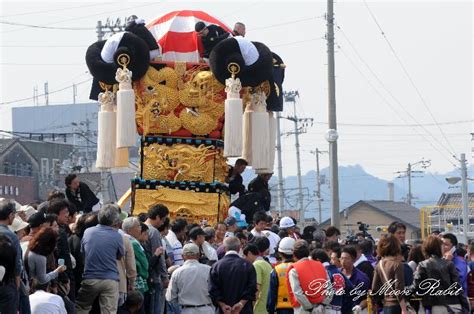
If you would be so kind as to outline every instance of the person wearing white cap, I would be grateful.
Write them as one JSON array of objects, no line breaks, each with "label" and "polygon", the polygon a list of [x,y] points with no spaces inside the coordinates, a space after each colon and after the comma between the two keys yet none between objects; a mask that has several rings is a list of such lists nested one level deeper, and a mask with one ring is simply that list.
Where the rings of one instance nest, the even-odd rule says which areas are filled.
[{"label": "person wearing white cap", "polygon": [[15,217],[12,224],[9,226],[8,227],[13,233],[14,231],[21,243],[23,237],[27,236],[26,229],[24,229],[30,225],[18,217]]},{"label": "person wearing white cap", "polygon": [[183,265],[176,269],[172,274],[170,282],[166,292],[166,300],[172,303],[176,303],[180,305],[182,314],[212,314],[216,312],[209,294],[209,286],[208,286],[211,267],[207,265],[199,263],[200,251],[199,247],[193,243],[188,243],[183,248],[182,255],[185,261]]},{"label": "person wearing white cap", "polygon": [[296,225],[294,221],[291,217],[286,216],[281,219],[279,225],[281,231],[285,232],[287,236],[295,239],[296,240],[300,239],[300,238],[296,232],[295,234],[295,229]]},{"label": "person wearing white cap", "polygon": [[267,305],[267,309],[269,313],[286,314],[293,314],[293,308],[290,299],[286,279],[287,270],[293,262],[293,248],[295,243],[295,239],[289,237],[285,237],[279,242],[278,249],[279,254],[283,262],[276,265],[271,274],[270,281],[270,286]]},{"label": "person wearing white cap", "polygon": [[37,212],[36,211],[31,205],[22,205],[17,211],[17,217],[21,218],[23,221],[27,222],[30,216]]}]

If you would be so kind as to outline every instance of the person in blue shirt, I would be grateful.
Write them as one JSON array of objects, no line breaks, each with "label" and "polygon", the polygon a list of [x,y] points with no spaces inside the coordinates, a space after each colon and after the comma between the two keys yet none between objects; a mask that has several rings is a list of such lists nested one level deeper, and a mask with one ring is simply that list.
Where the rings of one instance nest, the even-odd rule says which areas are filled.
[{"label": "person in blue shirt", "polygon": [[330,304],[331,305],[326,306],[326,313],[338,313],[347,314],[352,313],[352,305],[353,303],[351,295],[350,297],[350,292],[354,287],[349,279],[334,265],[330,264],[330,259],[328,255],[325,250],[321,249],[316,249],[311,252],[311,258],[320,262],[324,265],[327,271],[334,289],[336,293],[334,295]]},{"label": "person in blue shirt", "polygon": [[113,313],[117,312],[119,292],[119,274],[117,264],[117,260],[121,259],[125,254],[122,235],[114,227],[120,220],[118,206],[112,204],[108,204],[101,208],[98,215],[99,225],[86,229],[83,237],[81,241],[81,251],[84,257],[84,270],[82,283],[76,299],[76,308],[78,314],[87,313],[91,310],[92,304],[98,296],[100,299],[100,307],[101,313]]},{"label": "person in blue shirt", "polygon": [[442,239],[443,245],[442,244],[443,258],[444,258],[453,262],[459,275],[460,282],[464,291],[464,295],[467,296],[467,286],[468,266],[463,256],[459,256],[456,252],[456,246],[459,244],[455,235],[451,233],[447,233],[442,235]]}]

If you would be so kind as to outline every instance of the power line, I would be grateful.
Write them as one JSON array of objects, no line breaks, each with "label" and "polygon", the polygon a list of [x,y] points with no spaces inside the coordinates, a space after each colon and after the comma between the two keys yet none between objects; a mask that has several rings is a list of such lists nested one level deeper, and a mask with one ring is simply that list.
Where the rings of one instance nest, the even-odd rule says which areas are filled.
[{"label": "power line", "polygon": [[0,45],[0,48],[84,48],[89,47],[86,45]]},{"label": "power line", "polygon": [[[435,126],[435,124],[434,123],[418,124],[367,124],[345,123],[339,123],[338,121],[338,125],[344,126],[365,127],[412,127],[431,126]],[[455,121],[450,121],[440,122],[437,124],[442,125],[452,125],[472,123],[474,122],[474,120],[457,120]],[[328,124],[328,122],[322,121],[314,121],[315,124]]]},{"label": "power line", "polygon": [[315,16],[311,17],[310,17],[299,19],[294,20],[280,23],[264,26],[252,28],[251,28],[247,31],[252,31],[266,29],[276,27],[293,24],[307,21],[312,20],[321,19],[319,18],[324,18],[324,16],[319,16],[313,17]]},{"label": "power line", "polygon": [[86,64],[82,63],[0,63],[0,65],[5,66],[82,66]]},{"label": "power line", "polygon": [[0,21],[0,24],[12,25],[17,26],[23,26],[27,28],[34,28],[45,29],[64,30],[94,30],[94,28],[90,28],[70,27],[62,27],[46,26],[36,25],[19,23],[15,22],[4,21]]},{"label": "power line", "polygon": [[[359,68],[354,62],[345,52],[338,44],[338,47],[343,54],[350,62],[354,67],[361,75],[367,82],[369,85],[377,94],[383,101],[385,103],[398,115],[401,120],[408,124],[408,123],[404,117],[397,111],[395,109],[388,101],[378,90],[372,83],[368,78]],[[446,157],[438,148],[434,146],[432,142],[430,141],[421,133],[414,127],[411,128],[417,133],[428,143],[437,151],[449,162],[453,165],[455,165],[452,161],[447,158]]]},{"label": "power line", "polygon": [[323,37],[319,37],[315,38],[312,38],[304,40],[291,42],[279,44],[273,45],[267,45],[273,48],[278,47],[287,46],[296,44],[305,43],[312,41],[322,40],[326,39]]},{"label": "power line", "polygon": [[[375,78],[381,86],[402,110],[419,126],[439,144],[443,148],[447,151],[450,157],[456,159],[452,152],[442,143],[427,129],[423,126],[419,122],[402,104],[386,86],[368,64],[362,57],[351,41],[340,26],[336,26],[341,32],[344,37],[352,48],[358,57],[371,73]],[[357,67],[352,59],[348,57],[344,50],[339,46],[338,46],[341,51],[344,55],[357,70],[366,80],[369,84],[389,107],[407,124],[408,124],[405,118],[398,113],[382,94],[374,87],[366,75]],[[418,133],[435,148],[431,142],[424,135],[414,128],[411,129]],[[454,165],[454,163],[450,161],[450,163]]]},{"label": "power line", "polygon": [[423,105],[428,112],[440,131],[448,145],[452,151],[452,155],[455,156],[455,150],[444,133],[441,127],[439,126],[435,117],[415,83],[401,59],[396,52],[393,46],[378,22],[375,16],[368,5],[366,1],[367,0],[363,0],[364,3],[367,9],[380,31],[383,37],[387,43],[390,49],[397,60],[407,78],[419,97]]},{"label": "power line", "polygon": [[103,5],[109,5],[109,3],[98,3],[100,4],[84,5],[74,7],[64,8],[52,9],[37,11],[25,12],[16,14],[8,15],[1,15],[0,18],[5,18],[21,16],[39,14],[43,13],[47,13],[61,11],[71,10],[75,9],[91,7]]},{"label": "power line", "polygon": [[[88,82],[92,80],[91,78],[88,79],[80,82],[63,88],[49,92],[48,94],[51,94],[60,92],[70,88],[73,88],[74,85],[78,86]],[[40,94],[33,97],[24,98],[10,101],[5,102],[1,102],[0,105],[5,105],[23,101],[30,100],[34,99],[36,97],[40,97],[45,95],[44,93],[42,94]]]},{"label": "power line", "polygon": [[[158,2],[153,2],[155,3],[148,3],[143,5],[124,8],[119,9],[115,10],[110,10],[97,13],[84,16],[77,17],[46,23],[48,24],[38,25],[39,26],[46,26],[67,22],[84,19],[105,14],[109,14],[126,10],[130,10],[131,9],[135,10],[142,7],[150,6],[160,4],[162,4]],[[30,27],[22,27],[24,28],[19,28],[7,31],[0,32],[2,34],[11,33],[27,29]]]}]

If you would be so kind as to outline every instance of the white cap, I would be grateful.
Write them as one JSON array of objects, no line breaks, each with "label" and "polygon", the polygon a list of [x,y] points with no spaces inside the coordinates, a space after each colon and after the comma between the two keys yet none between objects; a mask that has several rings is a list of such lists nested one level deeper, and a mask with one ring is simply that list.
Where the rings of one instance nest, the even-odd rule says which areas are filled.
[{"label": "white cap", "polygon": [[284,229],[296,226],[292,218],[290,217],[284,217],[280,220],[279,227],[283,229]]},{"label": "white cap", "polygon": [[22,205],[19,210],[16,211],[21,212],[25,212],[26,218],[28,220],[30,216],[37,212],[36,211],[32,206],[28,205]]},{"label": "white cap", "polygon": [[12,225],[8,226],[8,227],[11,231],[16,232],[25,228],[26,228],[29,224],[25,222],[21,219],[17,217],[15,217],[13,222]]},{"label": "white cap", "polygon": [[295,245],[296,240],[292,238],[289,237],[285,237],[279,242],[278,247],[278,251],[285,254],[290,255],[294,254],[293,253],[294,243]]}]

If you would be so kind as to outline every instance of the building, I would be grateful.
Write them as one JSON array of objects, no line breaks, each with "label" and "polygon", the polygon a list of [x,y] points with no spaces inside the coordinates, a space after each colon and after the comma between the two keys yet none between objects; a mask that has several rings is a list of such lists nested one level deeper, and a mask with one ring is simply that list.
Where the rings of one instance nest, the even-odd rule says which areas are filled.
[{"label": "building", "polygon": [[16,107],[12,109],[12,134],[19,136],[40,141],[47,140],[55,141],[59,140],[69,144],[74,145],[76,150],[75,155],[83,158],[85,168],[92,169],[96,155],[96,149],[98,122],[97,118],[99,109],[98,103],[88,103],[40,106]]},{"label": "building", "polygon": [[[340,214],[341,230],[342,236],[344,237],[356,234],[360,232],[359,227],[361,223],[369,225],[369,232],[374,239],[380,238],[383,234],[386,234],[386,227],[394,221],[399,221],[405,224],[407,228],[406,234],[406,238],[414,240],[420,238],[420,214],[419,209],[403,202],[399,202],[382,200],[360,200],[342,211]],[[330,218],[321,224],[322,228],[327,228],[330,224]]]},{"label": "building", "polygon": [[0,174],[0,198],[11,198],[15,199],[18,203],[23,204],[30,203],[32,200],[31,195],[35,195],[36,187],[34,177],[30,176],[20,176],[12,175]]},{"label": "building", "polygon": [[73,154],[73,145],[63,143],[34,141],[15,138],[8,139],[0,139],[0,184],[3,188],[3,197],[11,196],[13,198],[20,200],[20,196],[23,203],[28,203],[45,199],[48,192],[58,187],[60,180],[62,170],[62,166],[65,160],[69,160]]},{"label": "building", "polygon": [[[447,231],[456,233],[461,231],[459,227],[463,225],[462,219],[463,215],[462,197],[461,193],[442,193],[436,205],[431,207],[424,208],[423,210],[426,216],[426,225],[431,230]],[[470,233],[473,229],[472,225],[474,222],[474,193],[468,193],[468,200],[470,224],[471,226]]]}]

